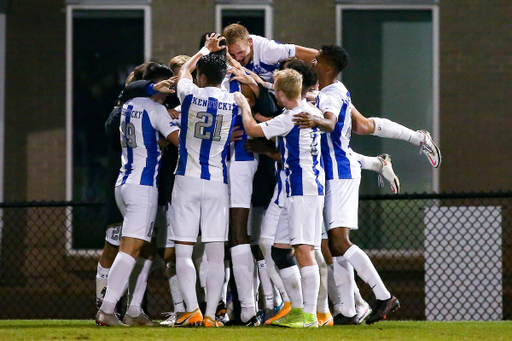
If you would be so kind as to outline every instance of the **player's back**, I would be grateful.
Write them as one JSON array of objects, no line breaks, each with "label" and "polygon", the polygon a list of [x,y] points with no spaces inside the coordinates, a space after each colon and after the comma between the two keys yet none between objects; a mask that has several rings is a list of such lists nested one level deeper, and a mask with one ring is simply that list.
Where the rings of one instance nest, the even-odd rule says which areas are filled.
[{"label": "player's back", "polygon": [[180,156],[176,174],[227,183],[227,171],[226,164],[227,148],[234,123],[234,119],[239,111],[233,95],[216,87],[210,87],[200,88],[196,86],[189,80],[181,80],[178,85],[179,95],[182,102],[180,142]]},{"label": "player's back", "polygon": [[123,106],[120,119],[120,134],[122,149],[120,174],[117,181],[116,186],[127,183],[151,186],[156,186],[160,156],[160,149],[157,142],[159,137],[159,130],[164,135],[169,132],[169,123],[168,114],[164,106],[155,102],[149,98],[138,97],[128,101]]}]

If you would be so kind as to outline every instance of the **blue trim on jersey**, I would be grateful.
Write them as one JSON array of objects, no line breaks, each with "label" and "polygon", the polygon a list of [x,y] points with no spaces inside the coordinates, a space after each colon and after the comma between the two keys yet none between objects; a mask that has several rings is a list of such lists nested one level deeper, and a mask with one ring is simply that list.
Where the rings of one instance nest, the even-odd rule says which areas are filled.
[{"label": "blue trim on jersey", "polygon": [[[320,181],[319,180],[320,173],[318,167],[319,163],[323,169],[321,153],[320,155],[312,155],[313,163],[313,164],[312,168],[315,175],[315,180],[317,184],[318,190],[318,195],[324,195],[324,187]],[[313,126],[312,130],[317,133],[313,135],[313,144],[314,144],[320,133],[318,128]]]},{"label": "blue trim on jersey", "polygon": [[190,94],[185,97],[182,104],[181,127],[179,137],[179,155],[178,166],[176,170],[176,175],[184,175],[186,167],[188,156],[188,152],[186,146],[186,141],[188,125],[188,115],[193,96],[194,95]]},{"label": "blue trim on jersey", "polygon": [[[124,165],[125,173],[122,181],[121,184],[125,184],[128,178],[132,171],[133,159],[133,149],[127,145],[126,144],[127,154],[127,163]],[[133,105],[129,105],[126,110],[122,112],[125,116],[125,127],[130,122],[131,114],[133,107]],[[122,142],[127,140],[126,134],[126,130],[121,138]],[[123,145],[123,143],[120,144]]]},{"label": "blue trim on jersey", "polygon": [[275,70],[279,68],[280,64],[279,62],[276,64],[272,64],[274,65],[262,63],[260,61],[260,67],[269,72],[273,72]]},{"label": "blue trim on jersey", "polygon": [[276,171],[277,183],[278,191],[275,202],[274,203],[279,206],[279,198],[282,191],[282,185],[280,173],[282,172],[282,168],[278,162]]},{"label": "blue trim on jersey", "polygon": [[[243,126],[242,119],[242,115],[236,115],[234,126],[238,126],[242,131],[241,139],[237,141],[234,141],[234,161],[254,161],[254,154],[250,152],[246,152],[244,145],[247,139],[247,135]],[[241,87],[239,81],[230,81],[230,85],[229,92],[232,93],[239,91],[241,91]],[[233,75],[230,77],[232,78],[235,76]]]},{"label": "blue trim on jersey", "polygon": [[227,169],[226,160],[228,153],[229,148],[228,147],[229,145],[232,132],[235,125],[235,119],[236,117],[240,117],[242,116],[238,115],[239,111],[239,107],[235,104],[233,102],[233,107],[231,119],[231,123],[228,136],[221,155],[222,157],[223,177],[225,185],[226,184],[228,184],[228,173]]},{"label": "blue trim on jersey", "polygon": [[348,103],[344,102],[342,106],[334,131],[330,134],[334,145],[336,142],[336,147],[334,148],[335,156],[338,167],[338,178],[342,179],[347,178],[352,178],[350,160],[347,158],[346,153],[342,148],[341,143],[341,136],[344,125],[345,118],[347,113]]},{"label": "blue trim on jersey", "polygon": [[144,110],[141,118],[141,122],[143,142],[147,152],[146,165],[142,171],[140,185],[153,186],[154,184],[155,172],[157,167],[159,163],[159,159],[160,153],[156,137],[156,129],[152,125],[147,111]]},{"label": "blue trim on jersey", "polygon": [[[291,131],[287,134],[285,138],[286,148],[288,152],[288,159],[285,160],[287,166],[289,170],[288,178],[290,183],[291,192],[287,191],[288,196],[303,195],[303,172],[302,168],[300,164],[300,148],[299,144],[300,136],[300,130],[298,126],[294,126]],[[284,154],[283,159],[284,161]]]}]

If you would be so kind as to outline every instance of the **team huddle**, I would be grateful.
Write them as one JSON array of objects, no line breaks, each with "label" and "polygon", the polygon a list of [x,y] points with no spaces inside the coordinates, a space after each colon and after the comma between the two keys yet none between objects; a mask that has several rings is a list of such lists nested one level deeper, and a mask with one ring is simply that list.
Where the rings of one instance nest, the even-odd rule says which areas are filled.
[{"label": "team huddle", "polygon": [[[320,50],[276,42],[250,33],[241,24],[231,24],[221,34],[213,33],[203,36],[200,50],[193,57],[175,56],[168,65],[147,62],[135,70],[114,111],[118,118],[117,140],[121,145],[121,166],[113,194],[122,218],[107,229],[105,249],[98,265],[96,296],[98,308],[97,325],[155,325],[141,308],[149,272],[159,264],[165,263],[174,309],[161,324],[176,327],[194,326],[219,327],[227,325],[259,326],[263,324],[299,328],[379,322],[400,307],[398,299],[389,292],[366,253],[350,241],[349,232],[358,228],[358,206],[361,169],[373,170],[388,181],[394,193],[400,193],[400,181],[393,171],[389,154],[371,157],[356,153],[350,146],[351,132],[404,140],[419,147],[434,168],[441,164],[440,151],[426,130],[415,131],[384,118],[366,118],[354,107],[348,89],[337,79],[350,60],[347,52],[339,46],[324,44]],[[230,320],[226,307],[230,266],[240,308]],[[354,277],[354,271],[373,291],[376,302],[370,306],[361,296]],[[255,197],[268,183],[273,191],[263,205],[255,205]],[[128,296],[127,310],[121,322],[115,307],[127,290]]]}]

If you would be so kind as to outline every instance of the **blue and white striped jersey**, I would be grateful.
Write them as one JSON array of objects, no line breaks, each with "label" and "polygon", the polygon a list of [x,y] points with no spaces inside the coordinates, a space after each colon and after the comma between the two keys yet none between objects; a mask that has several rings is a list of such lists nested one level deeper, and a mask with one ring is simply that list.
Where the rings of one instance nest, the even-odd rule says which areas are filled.
[{"label": "blue and white striped jersey", "polygon": [[227,183],[227,176],[226,159],[229,141],[236,117],[240,111],[235,102],[233,94],[216,87],[199,88],[191,80],[181,79],[178,84],[177,91],[181,104],[181,129],[179,137],[180,142],[178,166],[175,174]]},{"label": "blue and white striped jersey", "polygon": [[323,161],[327,180],[336,179],[349,179],[361,177],[361,165],[353,153],[349,143],[351,138],[352,124],[351,108],[352,108],[350,93],[342,83],[337,81],[321,90],[317,98],[317,106],[323,113],[330,112],[337,116],[337,121],[333,132],[327,134],[323,134],[321,140]]},{"label": "blue and white striped jersey", "polygon": [[324,195],[324,172],[321,162],[320,130],[317,127],[305,129],[299,129],[292,120],[294,115],[303,112],[308,112],[314,115],[321,116],[321,112],[304,101],[301,105],[291,110],[284,110],[282,114],[268,121],[259,124],[261,127],[267,139],[278,136],[279,149],[281,153],[283,167],[286,175],[286,180],[285,185],[287,196],[318,195]]},{"label": "blue and white striped jersey", "polygon": [[248,63],[245,67],[257,74],[264,80],[267,82],[273,83],[273,71],[279,68],[280,62],[290,57],[295,57],[295,44],[281,44],[275,41],[256,35],[251,35],[253,46],[252,44],[253,52],[252,61]]},{"label": "blue and white striped jersey", "polygon": [[123,106],[120,118],[120,137],[122,149],[121,162],[121,169],[116,184],[118,186],[128,183],[157,187],[157,182],[161,152],[157,142],[161,134],[166,137],[179,128],[171,121],[170,116],[164,106],[148,98],[139,97],[128,101]]}]

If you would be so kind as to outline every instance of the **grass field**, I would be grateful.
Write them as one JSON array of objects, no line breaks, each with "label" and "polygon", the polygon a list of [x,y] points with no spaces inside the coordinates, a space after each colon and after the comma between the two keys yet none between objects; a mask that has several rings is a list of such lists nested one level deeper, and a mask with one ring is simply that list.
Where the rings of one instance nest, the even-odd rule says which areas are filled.
[{"label": "grass field", "polygon": [[135,340],[147,341],[154,340],[171,340],[232,341],[255,340],[273,341],[288,340],[294,341],[311,340],[353,341],[390,340],[394,341],[415,340],[512,340],[512,321],[492,322],[434,322],[412,321],[386,321],[373,325],[322,327],[324,328],[295,330],[276,327],[228,327],[216,329],[196,328],[138,327],[97,327],[93,320],[0,320],[0,340],[106,340],[111,341],[120,340],[124,341]]}]

